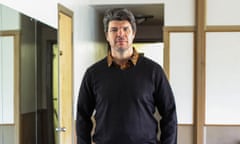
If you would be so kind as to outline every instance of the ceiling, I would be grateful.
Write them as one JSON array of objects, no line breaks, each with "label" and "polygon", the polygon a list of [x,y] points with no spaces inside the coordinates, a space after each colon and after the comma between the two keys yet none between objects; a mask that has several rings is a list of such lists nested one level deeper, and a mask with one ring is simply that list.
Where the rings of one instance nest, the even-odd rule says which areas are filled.
[{"label": "ceiling", "polygon": [[96,11],[100,13],[100,15],[103,15],[105,10],[109,8],[120,8],[118,7],[126,8],[132,11],[135,16],[144,15],[152,15],[153,17],[154,18],[149,18],[144,22],[140,24],[143,25],[163,25],[164,23],[164,5],[162,4],[150,4],[134,5],[130,4],[132,5],[99,5],[93,6]]}]

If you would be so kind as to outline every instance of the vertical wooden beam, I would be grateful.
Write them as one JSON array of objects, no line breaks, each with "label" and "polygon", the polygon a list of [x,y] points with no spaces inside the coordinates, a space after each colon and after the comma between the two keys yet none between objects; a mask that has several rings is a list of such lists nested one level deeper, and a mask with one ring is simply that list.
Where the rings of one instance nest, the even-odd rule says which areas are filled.
[{"label": "vertical wooden beam", "polygon": [[205,26],[205,10],[205,6],[206,0],[196,0],[196,25],[195,46],[195,111],[194,118],[195,116],[194,125],[195,123],[194,132],[195,137],[194,140],[194,144],[204,144],[204,134],[205,114]]},{"label": "vertical wooden beam", "polygon": [[164,70],[168,79],[169,79],[170,73],[169,74],[170,64],[170,55],[169,40],[169,32],[167,28],[165,27],[163,30],[163,34],[164,50],[164,57],[163,55],[164,59],[164,63],[163,64]]}]

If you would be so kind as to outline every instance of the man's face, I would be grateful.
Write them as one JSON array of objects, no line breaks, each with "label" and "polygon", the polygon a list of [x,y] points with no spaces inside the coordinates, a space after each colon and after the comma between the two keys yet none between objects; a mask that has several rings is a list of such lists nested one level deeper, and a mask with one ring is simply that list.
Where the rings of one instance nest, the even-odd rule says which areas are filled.
[{"label": "man's face", "polygon": [[132,44],[135,36],[135,32],[133,32],[131,25],[127,20],[117,21],[119,20],[113,20],[109,22],[108,27],[108,32],[105,33],[107,41],[108,41],[111,47],[111,50],[120,51],[125,51],[129,49],[130,48],[132,48]]}]

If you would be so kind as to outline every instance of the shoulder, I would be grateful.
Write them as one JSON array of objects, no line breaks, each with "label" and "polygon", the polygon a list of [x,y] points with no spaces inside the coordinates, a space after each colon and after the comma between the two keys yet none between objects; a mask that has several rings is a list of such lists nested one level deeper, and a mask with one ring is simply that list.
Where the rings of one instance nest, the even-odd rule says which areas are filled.
[{"label": "shoulder", "polygon": [[152,70],[162,71],[162,66],[156,62],[149,58],[144,56],[140,56],[139,59],[139,65],[141,65],[148,69],[154,69]]},{"label": "shoulder", "polygon": [[103,69],[107,69],[104,67],[107,67],[107,62],[106,57],[102,59],[89,66],[85,71],[84,75],[83,76],[83,81],[88,81],[88,82],[93,80],[95,76],[96,75],[100,72],[105,70]]},{"label": "shoulder", "polygon": [[161,65],[149,58],[142,56],[141,56],[139,60],[139,66],[141,70],[142,72],[143,70],[146,74],[150,74],[152,78],[153,81],[162,81],[162,79],[166,79],[166,75],[164,70],[163,69]]},{"label": "shoulder", "polygon": [[88,73],[95,73],[99,71],[101,71],[107,68],[108,67],[107,64],[107,58],[105,57],[100,60],[89,66],[86,71]]}]

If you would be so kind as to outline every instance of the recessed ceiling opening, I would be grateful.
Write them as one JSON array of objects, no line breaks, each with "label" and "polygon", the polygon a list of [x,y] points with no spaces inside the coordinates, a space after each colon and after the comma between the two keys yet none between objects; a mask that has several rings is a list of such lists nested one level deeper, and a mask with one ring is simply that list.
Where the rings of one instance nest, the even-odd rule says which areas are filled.
[{"label": "recessed ceiling opening", "polygon": [[163,33],[162,29],[164,24],[164,4],[140,4],[138,5],[94,5],[93,7],[101,18],[100,18],[101,20],[103,16],[106,9],[113,8],[126,8],[132,11],[135,16],[137,25],[137,31],[135,39],[135,42],[163,42]]}]

